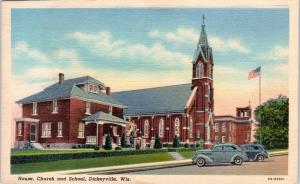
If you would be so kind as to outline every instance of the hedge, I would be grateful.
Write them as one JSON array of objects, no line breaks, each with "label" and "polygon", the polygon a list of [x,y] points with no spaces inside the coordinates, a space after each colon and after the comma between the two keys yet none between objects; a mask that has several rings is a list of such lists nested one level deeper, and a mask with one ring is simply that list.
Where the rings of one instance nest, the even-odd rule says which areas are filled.
[{"label": "hedge", "polygon": [[92,158],[101,157],[105,157],[120,156],[129,155],[146,154],[162,152],[167,152],[167,150],[162,150],[164,149],[159,150],[155,149],[151,150],[131,150],[119,151],[99,152],[90,152],[70,153],[55,154],[35,155],[21,155],[11,156],[11,164],[18,164],[29,163],[44,162],[61,160],[76,159]]}]

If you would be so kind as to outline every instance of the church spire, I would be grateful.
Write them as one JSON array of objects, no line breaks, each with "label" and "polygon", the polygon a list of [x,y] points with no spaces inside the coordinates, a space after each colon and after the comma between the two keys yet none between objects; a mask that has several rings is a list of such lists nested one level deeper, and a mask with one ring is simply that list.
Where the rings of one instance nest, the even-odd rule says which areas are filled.
[{"label": "church spire", "polygon": [[206,32],[205,27],[205,17],[203,14],[202,19],[202,23],[200,36],[198,44],[198,48],[199,46],[203,46],[208,47],[209,46]]}]

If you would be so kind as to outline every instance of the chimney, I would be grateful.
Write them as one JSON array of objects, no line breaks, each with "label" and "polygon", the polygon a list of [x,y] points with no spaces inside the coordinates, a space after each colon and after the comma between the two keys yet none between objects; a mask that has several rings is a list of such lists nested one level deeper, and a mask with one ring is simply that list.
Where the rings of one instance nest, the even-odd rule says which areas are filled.
[{"label": "chimney", "polygon": [[111,88],[109,87],[104,88],[106,89],[106,95],[110,96],[111,94]]},{"label": "chimney", "polygon": [[64,81],[64,74],[63,73],[59,73],[59,84],[62,84]]}]

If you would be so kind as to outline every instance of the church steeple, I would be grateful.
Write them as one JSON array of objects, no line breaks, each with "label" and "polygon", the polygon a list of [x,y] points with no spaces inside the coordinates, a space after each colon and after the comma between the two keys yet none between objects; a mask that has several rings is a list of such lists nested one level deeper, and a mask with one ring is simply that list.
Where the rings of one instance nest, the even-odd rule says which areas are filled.
[{"label": "church steeple", "polygon": [[202,23],[200,36],[198,41],[197,48],[195,53],[195,57],[193,63],[195,63],[198,58],[198,57],[201,53],[205,59],[208,60],[210,57],[212,53],[211,52],[212,50],[210,46],[209,45],[206,31],[205,26],[205,17],[203,14],[202,19]]},{"label": "church steeple", "polygon": [[207,36],[205,28],[205,17],[203,14],[202,20],[203,18],[203,22],[202,23],[200,37],[198,43],[198,47],[201,47],[199,46],[204,47],[202,46],[206,47],[209,47]]}]

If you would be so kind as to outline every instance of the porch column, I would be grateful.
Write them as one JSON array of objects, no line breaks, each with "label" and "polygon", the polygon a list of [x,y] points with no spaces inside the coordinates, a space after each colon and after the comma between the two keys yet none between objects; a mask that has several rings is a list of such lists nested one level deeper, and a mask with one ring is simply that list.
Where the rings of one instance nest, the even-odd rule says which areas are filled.
[{"label": "porch column", "polygon": [[97,131],[98,129],[97,134],[97,144],[99,147],[99,149],[102,145],[103,141],[103,124],[98,124],[97,122]]}]

